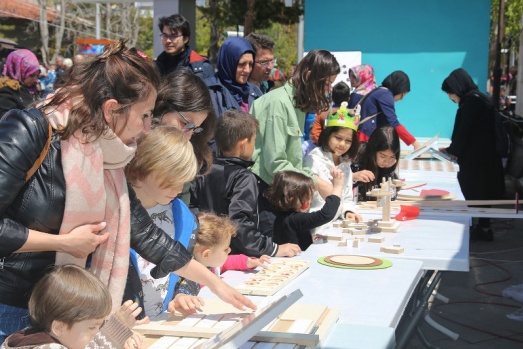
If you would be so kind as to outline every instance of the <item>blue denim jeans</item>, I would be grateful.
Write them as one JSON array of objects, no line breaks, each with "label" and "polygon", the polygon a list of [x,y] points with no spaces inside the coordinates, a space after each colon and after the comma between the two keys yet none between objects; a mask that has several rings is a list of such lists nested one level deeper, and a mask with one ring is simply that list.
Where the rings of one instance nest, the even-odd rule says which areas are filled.
[{"label": "blue denim jeans", "polygon": [[27,309],[14,307],[2,304],[0,304],[0,346],[4,341],[7,337],[13,333],[23,329],[29,326],[29,317]]}]

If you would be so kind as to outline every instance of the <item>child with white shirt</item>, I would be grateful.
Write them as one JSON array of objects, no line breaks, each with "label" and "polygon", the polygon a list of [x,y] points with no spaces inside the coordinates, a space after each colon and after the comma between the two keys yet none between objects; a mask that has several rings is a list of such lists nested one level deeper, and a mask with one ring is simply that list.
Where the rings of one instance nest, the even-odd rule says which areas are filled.
[{"label": "child with white shirt", "polygon": [[[353,199],[353,181],[351,167],[351,161],[357,156],[359,143],[356,135],[357,127],[357,118],[350,116],[347,111],[347,104],[345,101],[338,110],[327,118],[325,126],[319,138],[319,146],[311,151],[304,159],[304,164],[311,169],[314,174],[321,178],[332,182],[331,168],[335,167],[344,173],[344,182],[341,198],[341,204],[334,219],[352,219],[359,222],[363,219],[356,211]],[[317,190],[313,196],[310,210],[315,211],[320,210],[326,202]]]}]

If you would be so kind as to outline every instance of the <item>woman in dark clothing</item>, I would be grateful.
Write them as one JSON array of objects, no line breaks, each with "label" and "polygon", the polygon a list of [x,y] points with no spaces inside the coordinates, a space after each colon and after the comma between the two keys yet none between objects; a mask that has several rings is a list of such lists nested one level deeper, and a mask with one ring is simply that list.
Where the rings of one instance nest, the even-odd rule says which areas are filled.
[{"label": "woman in dark clothing", "polygon": [[[494,109],[489,97],[480,92],[470,76],[464,69],[459,68],[455,70],[443,81],[442,90],[447,93],[450,99],[459,105],[456,115],[450,147],[440,149],[455,158],[459,166],[459,171],[457,177],[462,192],[466,200],[489,200],[502,199],[504,192],[504,176],[501,158],[496,152]],[[477,225],[471,230],[471,238],[476,238],[491,241],[493,237],[489,218],[479,218]]]},{"label": "woman in dark clothing", "polygon": [[30,51],[26,49],[20,49],[10,53],[3,68],[2,77],[0,77],[0,117],[8,111],[12,109],[23,109],[31,103],[35,101],[35,97],[37,93],[36,86],[40,71],[40,66],[37,57]]},{"label": "woman in dark clothing", "polygon": [[[405,144],[413,146],[415,150],[421,146],[414,136],[410,134],[406,128],[399,122],[395,109],[395,102],[401,101],[410,91],[410,80],[407,74],[402,71],[394,71],[385,78],[379,88],[367,93],[365,96],[357,93],[352,93],[349,102],[349,108],[354,108],[359,102],[361,107],[361,121],[358,130],[358,138],[361,143],[367,142],[371,134],[378,128],[386,126],[393,126],[398,133],[400,138]],[[370,118],[365,121],[368,116]],[[364,97],[366,98],[360,102]]]},{"label": "woman in dark clothing", "polygon": [[254,85],[248,82],[249,77],[255,60],[255,53],[250,43],[246,39],[238,37],[233,37],[226,40],[222,45],[219,51],[217,65],[217,72],[213,78],[204,79],[210,91],[215,112],[217,117],[220,117],[223,112],[230,109],[235,109],[248,112],[255,99],[262,95],[262,92]]}]

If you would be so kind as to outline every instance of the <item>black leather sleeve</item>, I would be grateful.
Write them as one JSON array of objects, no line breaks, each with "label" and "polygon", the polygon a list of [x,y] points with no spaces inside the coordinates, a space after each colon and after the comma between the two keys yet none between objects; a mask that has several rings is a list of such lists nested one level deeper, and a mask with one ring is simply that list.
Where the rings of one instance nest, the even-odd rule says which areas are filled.
[{"label": "black leather sleeve", "polygon": [[14,109],[6,113],[0,120],[0,242],[0,257],[8,255],[23,246],[28,236],[28,229],[15,221],[5,218],[5,211],[17,196],[25,183],[25,176],[27,172],[33,165],[41,153],[47,140],[47,121],[43,118],[34,118],[25,111]]},{"label": "black leather sleeve", "polygon": [[156,226],[146,210],[141,204],[130,184],[128,185],[131,208],[131,246],[137,253],[150,262],[154,263],[157,266],[151,270],[151,276],[155,278],[163,277],[183,267],[191,260],[192,256],[182,244],[175,240],[161,229]]}]

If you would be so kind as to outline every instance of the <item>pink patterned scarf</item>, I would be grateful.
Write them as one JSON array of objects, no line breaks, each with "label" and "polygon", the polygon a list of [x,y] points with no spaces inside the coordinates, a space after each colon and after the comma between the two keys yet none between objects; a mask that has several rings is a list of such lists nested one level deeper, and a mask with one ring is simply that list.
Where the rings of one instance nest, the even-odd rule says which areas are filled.
[{"label": "pink patterned scarf", "polygon": [[[109,129],[97,140],[89,142],[79,130],[66,141],[61,141],[61,156],[66,185],[65,204],[65,210],[59,234],[66,234],[76,227],[86,224],[92,224],[104,221],[108,224],[101,234],[109,233],[111,237],[103,244],[98,246],[93,255],[91,269],[108,287],[113,299],[113,312],[120,307],[126,283],[129,262],[130,242],[130,204],[124,170],[125,165],[133,158],[136,150],[136,144],[126,145]],[[65,126],[68,120],[70,104],[61,106],[47,115],[52,126],[56,129],[60,125]],[[67,253],[56,253],[56,264],[60,265],[72,263],[84,267],[86,266],[86,260],[77,258]]]}]

